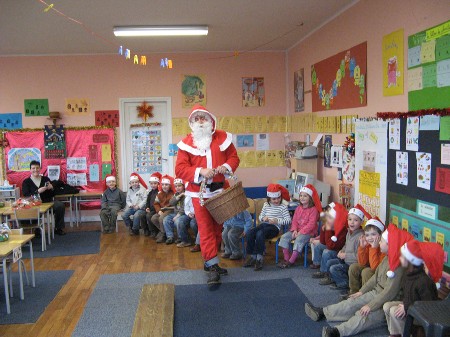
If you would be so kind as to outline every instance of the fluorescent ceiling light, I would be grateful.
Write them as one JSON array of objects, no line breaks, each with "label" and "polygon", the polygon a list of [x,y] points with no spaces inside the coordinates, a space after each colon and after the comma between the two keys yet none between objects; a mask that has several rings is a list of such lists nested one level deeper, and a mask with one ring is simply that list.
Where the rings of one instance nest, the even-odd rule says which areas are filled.
[{"label": "fluorescent ceiling light", "polygon": [[115,36],[194,36],[203,35],[203,36],[208,34],[208,26],[205,25],[201,26],[130,26],[114,27],[113,30]]}]

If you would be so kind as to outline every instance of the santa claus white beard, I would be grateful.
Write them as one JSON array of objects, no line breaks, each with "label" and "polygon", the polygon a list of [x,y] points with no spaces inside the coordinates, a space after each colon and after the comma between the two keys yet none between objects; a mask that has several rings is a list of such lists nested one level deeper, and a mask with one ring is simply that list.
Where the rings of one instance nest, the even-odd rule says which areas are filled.
[{"label": "santa claus white beard", "polygon": [[206,122],[206,121],[201,124],[198,122],[194,122],[192,125],[192,132],[193,140],[194,144],[198,149],[203,150],[209,149],[212,139],[212,122]]}]

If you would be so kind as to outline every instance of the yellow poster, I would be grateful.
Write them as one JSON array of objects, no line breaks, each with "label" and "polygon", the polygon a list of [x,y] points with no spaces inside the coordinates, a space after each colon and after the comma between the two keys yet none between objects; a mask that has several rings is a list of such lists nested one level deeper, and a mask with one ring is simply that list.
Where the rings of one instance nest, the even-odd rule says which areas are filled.
[{"label": "yellow poster", "polygon": [[431,241],[431,229],[426,227],[424,227],[423,230],[423,240],[429,242]]},{"label": "yellow poster", "polygon": [[221,122],[221,129],[228,132],[232,132],[231,127],[231,117],[222,117]]},{"label": "yellow poster", "polygon": [[382,46],[382,60],[383,82],[383,96],[389,96],[399,95],[403,94],[404,80],[404,42],[404,32],[402,28],[383,37]]},{"label": "yellow poster", "polygon": [[256,121],[257,125],[256,130],[257,133],[264,133],[268,132],[268,126],[267,128],[268,120],[267,116],[258,116]]},{"label": "yellow poster", "polygon": [[443,233],[437,232],[436,233],[436,241],[444,250],[445,237]]},{"label": "yellow poster", "polygon": [[266,152],[266,167],[274,167],[278,166],[278,155],[276,150],[269,150],[267,151]]},{"label": "yellow poster", "polygon": [[255,163],[256,167],[265,167],[266,165],[266,151],[260,150],[262,151],[255,151],[255,158],[256,162]]},{"label": "yellow poster", "polygon": [[370,197],[379,197],[380,181],[380,173],[364,171],[365,170],[360,170],[359,185],[359,192],[366,195]]},{"label": "yellow poster", "polygon": [[111,162],[111,148],[110,144],[102,144],[101,149],[102,157],[102,161],[105,162]]},{"label": "yellow poster", "polygon": [[247,168],[252,168],[256,167],[256,155],[255,151],[246,151],[245,157],[246,165]]},{"label": "yellow poster", "polygon": [[255,121],[255,117],[251,116],[247,117],[245,117],[243,118],[244,124],[244,132],[247,133],[254,133],[256,132],[255,127],[256,125]]},{"label": "yellow poster", "polygon": [[393,216],[392,219],[392,223],[398,227],[399,221],[398,216]]},{"label": "yellow poster", "polygon": [[408,221],[407,219],[403,218],[402,221],[402,229],[406,231],[408,231],[409,230]]},{"label": "yellow poster", "polygon": [[79,115],[86,116],[90,115],[90,103],[88,98],[71,98],[65,100],[66,105],[65,110],[65,114],[68,115]]}]

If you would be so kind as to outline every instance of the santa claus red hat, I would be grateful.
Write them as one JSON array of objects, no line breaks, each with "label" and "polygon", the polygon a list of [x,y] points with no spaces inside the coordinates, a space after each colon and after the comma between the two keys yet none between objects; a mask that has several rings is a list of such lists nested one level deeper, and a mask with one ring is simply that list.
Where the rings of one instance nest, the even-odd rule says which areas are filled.
[{"label": "santa claus red hat", "polygon": [[400,249],[405,243],[410,241],[414,239],[412,235],[406,231],[399,229],[393,224],[389,224],[387,230],[383,231],[382,237],[388,244],[388,256],[389,268],[391,269],[386,272],[387,277],[391,278],[395,277],[395,271],[400,263],[399,256],[400,258]]},{"label": "santa claus red hat", "polygon": [[375,218],[372,218],[367,221],[365,226],[373,226],[377,227],[382,233],[385,229],[385,225],[382,222],[378,217],[373,217]]},{"label": "santa claus red hat", "polygon": [[331,238],[332,242],[337,242],[337,238],[342,231],[347,227],[348,220],[347,219],[348,215],[348,211],[347,210],[342,204],[338,203],[334,203],[334,207],[329,210],[328,213],[335,219],[334,222],[334,233],[335,233]]},{"label": "santa claus red hat", "polygon": [[269,184],[267,188],[267,197],[272,198],[276,198],[281,196],[281,198],[289,202],[290,201],[290,197],[289,192],[286,188],[278,184]]},{"label": "santa claus red hat", "polygon": [[193,107],[188,119],[190,127],[192,128],[194,120],[195,115],[200,114],[200,113],[208,115],[212,120],[212,129],[213,133],[215,132],[216,128],[217,121],[216,117],[203,106],[198,104],[197,104]]},{"label": "santa claus red hat", "polygon": [[131,172],[130,178],[130,182],[137,181],[139,181],[142,186],[146,189],[149,187],[147,185],[140,175],[134,172],[132,174]]},{"label": "santa claus red hat", "polygon": [[116,179],[114,175],[107,175],[105,181],[108,182],[113,180],[115,181]]},{"label": "santa claus red hat", "polygon": [[428,269],[431,278],[436,284],[437,288],[440,288],[440,283],[439,282],[442,276],[443,271],[444,257],[444,251],[440,245],[436,243],[432,242],[422,242],[415,240],[411,240],[403,245],[401,248],[401,254],[412,264],[416,266],[420,266],[425,264]]},{"label": "santa claus red hat", "polygon": [[177,178],[174,179],[174,185],[180,185],[178,184],[184,185],[184,183],[182,179],[177,177]]},{"label": "santa claus red hat", "polygon": [[312,199],[314,203],[314,205],[320,214],[322,211],[323,210],[321,204],[320,198],[317,191],[313,185],[309,184],[308,184],[301,188],[300,193],[302,192],[308,194]]},{"label": "santa claus red hat", "polygon": [[157,172],[153,172],[155,173],[152,173],[149,179],[149,182],[157,182],[159,183],[161,179],[162,176],[161,173]]},{"label": "santa claus red hat", "polygon": [[372,218],[370,214],[364,209],[364,207],[359,204],[358,204],[349,210],[348,214],[353,214],[357,216],[362,220],[366,219],[365,218],[365,216],[368,220]]},{"label": "santa claus red hat", "polygon": [[173,180],[174,182],[174,178],[168,175],[163,175],[165,176],[162,176],[160,184],[170,184],[170,188],[174,193],[174,185]]}]

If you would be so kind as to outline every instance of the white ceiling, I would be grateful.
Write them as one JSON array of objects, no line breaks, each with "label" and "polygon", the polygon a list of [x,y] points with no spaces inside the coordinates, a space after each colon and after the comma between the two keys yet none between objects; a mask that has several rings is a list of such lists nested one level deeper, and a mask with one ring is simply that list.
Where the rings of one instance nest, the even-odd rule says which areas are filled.
[{"label": "white ceiling", "polygon": [[[286,50],[307,35],[356,2],[358,0],[45,0],[49,4],[54,3],[54,8],[82,23],[94,32],[106,38],[109,42],[105,42],[86,31],[84,27],[63,17],[52,10],[44,12],[46,6],[38,0],[0,0],[0,55],[36,55],[116,53],[118,45],[123,45],[135,52],[178,52],[251,50],[259,46],[258,50]],[[209,33],[207,37],[157,38],[142,37],[138,38],[118,38],[113,35],[113,26],[128,25],[170,25],[173,24],[205,24],[209,26]],[[283,37],[279,37],[292,29],[296,29]],[[303,26],[295,28],[303,22]],[[274,39],[271,43],[265,44]]]}]

